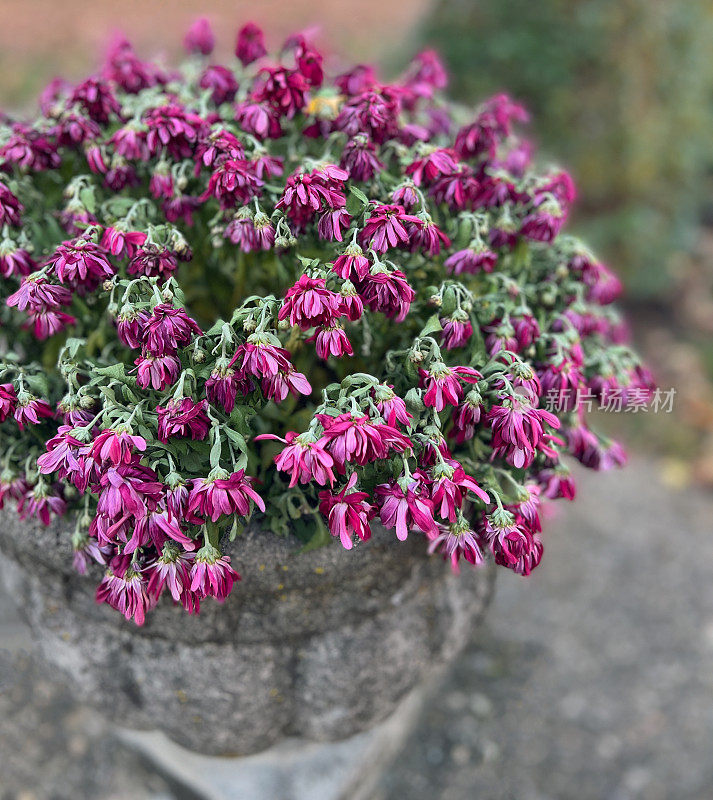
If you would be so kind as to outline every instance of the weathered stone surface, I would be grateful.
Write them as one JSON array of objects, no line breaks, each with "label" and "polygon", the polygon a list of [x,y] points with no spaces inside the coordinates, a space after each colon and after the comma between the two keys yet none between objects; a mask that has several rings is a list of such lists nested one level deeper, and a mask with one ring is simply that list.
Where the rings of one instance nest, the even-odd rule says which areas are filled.
[{"label": "weathered stone surface", "polygon": [[133,728],[160,728],[186,748],[217,754],[243,754],[259,751],[289,735],[321,740],[348,737],[386,718],[405,694],[458,652],[487,606],[492,586],[492,570],[486,569],[454,576],[442,561],[428,557],[423,537],[413,536],[401,544],[391,533],[377,528],[372,541],[348,553],[337,545],[301,554],[298,543],[254,528],[226,547],[243,579],[223,605],[205,601],[198,619],[165,601],[153,611],[144,627],[138,628],[112,610],[93,602],[97,574],[82,578],[72,571],[68,534],[58,522],[46,529],[22,522],[6,511],[0,519],[0,540],[5,578],[13,587],[46,659],[70,674],[81,698],[110,712],[115,721]]}]

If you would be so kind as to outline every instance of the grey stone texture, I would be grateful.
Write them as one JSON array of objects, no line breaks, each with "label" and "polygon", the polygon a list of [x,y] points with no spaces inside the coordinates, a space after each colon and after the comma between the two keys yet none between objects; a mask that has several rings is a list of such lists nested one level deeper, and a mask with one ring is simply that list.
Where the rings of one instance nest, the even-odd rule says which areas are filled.
[{"label": "grey stone texture", "polygon": [[47,528],[19,521],[12,512],[3,511],[0,521],[1,566],[5,582],[17,598],[45,659],[69,675],[80,700],[96,706],[118,724],[137,729],[161,729],[176,742],[192,750],[217,755],[242,755],[263,750],[290,735],[320,741],[346,738],[385,719],[408,693],[461,651],[491,598],[493,569],[465,570],[455,577],[440,559],[428,557],[423,536],[413,535],[403,544],[392,533],[377,528],[371,541],[348,553],[338,545],[301,553],[299,543],[252,527],[226,549],[243,578],[223,605],[206,600],[198,617],[191,617],[165,598],[141,629],[105,606],[96,605],[93,595],[99,574],[81,577],[72,570],[68,531],[60,521]]}]

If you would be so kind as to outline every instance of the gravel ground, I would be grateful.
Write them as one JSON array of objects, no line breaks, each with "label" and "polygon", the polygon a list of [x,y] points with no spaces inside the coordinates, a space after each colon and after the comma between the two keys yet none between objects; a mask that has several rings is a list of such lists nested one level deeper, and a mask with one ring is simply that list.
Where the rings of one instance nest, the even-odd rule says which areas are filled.
[{"label": "gravel ground", "polygon": [[[545,562],[529,580],[501,573],[496,598],[487,621],[426,706],[402,753],[383,777],[373,800],[644,800],[711,800],[713,783],[713,582],[709,576],[713,557],[713,497],[691,491],[675,493],[661,485],[653,466],[638,460],[624,472],[582,477],[579,501],[547,524]],[[190,800],[194,798],[114,739],[106,724],[84,709],[75,707],[65,689],[25,652],[30,640],[4,597],[0,597],[0,645],[6,650],[0,659],[0,799],[5,800],[121,800]]]}]

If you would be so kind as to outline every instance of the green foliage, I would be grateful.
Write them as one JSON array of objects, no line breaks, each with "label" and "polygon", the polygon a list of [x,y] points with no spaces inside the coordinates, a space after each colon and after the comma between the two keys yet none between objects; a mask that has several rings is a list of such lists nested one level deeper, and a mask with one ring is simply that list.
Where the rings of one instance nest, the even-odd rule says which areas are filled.
[{"label": "green foliage", "polygon": [[632,289],[644,294],[660,293],[666,286],[671,253],[688,245],[698,213],[712,186],[706,177],[713,160],[713,3],[703,0],[440,0],[422,31],[421,41],[440,50],[452,74],[452,92],[469,101],[505,89],[532,110],[534,134],[571,170],[580,189],[579,224],[607,257],[624,269]]}]

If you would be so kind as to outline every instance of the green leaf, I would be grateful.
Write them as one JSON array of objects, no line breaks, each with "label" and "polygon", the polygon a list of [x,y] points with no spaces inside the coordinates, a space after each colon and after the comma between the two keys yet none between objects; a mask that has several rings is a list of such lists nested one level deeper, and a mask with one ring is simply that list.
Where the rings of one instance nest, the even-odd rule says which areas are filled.
[{"label": "green leaf", "polygon": [[94,189],[93,187],[86,187],[80,190],[79,197],[80,201],[91,215],[96,213],[96,201]]},{"label": "green leaf", "polygon": [[332,542],[332,538],[321,516],[322,515],[315,514],[304,521],[306,525],[312,524],[313,533],[305,544],[297,553],[304,553],[326,546]]},{"label": "green leaf", "polygon": [[354,187],[350,187],[349,194],[347,198],[346,209],[350,216],[355,217],[360,216],[367,205],[369,201],[366,195],[360,190]]},{"label": "green leaf", "polygon": [[92,371],[98,375],[121,381],[125,381],[127,377],[125,373],[125,365],[122,363],[117,363],[106,367],[96,368]]},{"label": "green leaf", "polygon": [[419,334],[420,337],[425,337],[441,331],[442,329],[438,314],[433,314],[428,320]]}]

